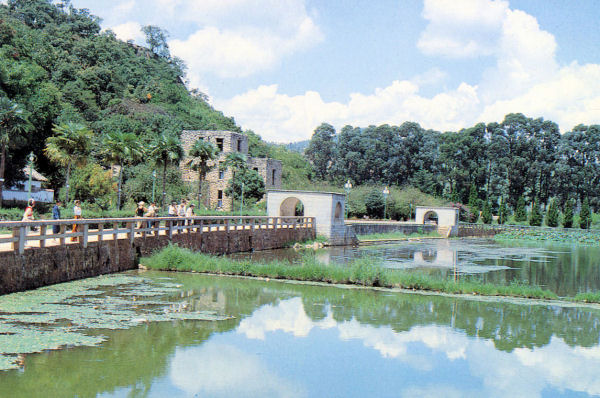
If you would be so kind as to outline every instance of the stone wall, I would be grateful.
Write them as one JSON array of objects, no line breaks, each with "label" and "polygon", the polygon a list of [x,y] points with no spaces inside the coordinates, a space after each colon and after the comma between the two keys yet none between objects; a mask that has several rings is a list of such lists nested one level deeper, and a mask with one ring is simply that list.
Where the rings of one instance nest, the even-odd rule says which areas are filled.
[{"label": "stone wall", "polygon": [[397,232],[409,235],[413,233],[428,233],[437,231],[437,225],[410,224],[385,222],[380,223],[372,222],[355,222],[357,223],[347,222],[347,225],[352,226],[356,236],[380,233],[388,233]]},{"label": "stone wall", "polygon": [[155,250],[163,248],[171,242],[196,251],[214,254],[224,254],[244,251],[274,249],[283,247],[290,242],[316,238],[314,228],[288,229],[257,229],[253,230],[197,232],[174,234],[171,240],[166,236],[157,236],[135,237],[133,244],[127,239],[114,240],[99,242],[90,242],[88,247],[84,248],[80,245],[53,246],[42,248],[30,248],[22,255],[12,251],[0,252],[0,294],[4,294],[31,289],[53,284],[127,270],[136,268],[140,257],[152,254]]},{"label": "stone wall", "polygon": [[[189,182],[198,182],[198,173],[189,169],[186,164],[189,159],[187,154],[197,140],[202,139],[212,143],[217,146],[219,139],[222,144],[222,149],[217,160],[208,164],[214,167],[207,174],[203,186],[202,192],[205,206],[212,209],[232,210],[232,200],[224,193],[233,175],[232,171],[228,169],[222,171],[218,168],[220,163],[225,161],[227,154],[236,151],[248,156],[249,143],[246,135],[230,131],[184,130],[181,134],[182,146],[185,152],[185,157],[180,164],[183,180]],[[267,188],[280,188],[282,181],[282,162],[274,159],[247,157],[248,168],[256,169],[263,179]],[[276,174],[273,180],[273,170]],[[221,191],[221,197],[219,200],[219,191]]]}]

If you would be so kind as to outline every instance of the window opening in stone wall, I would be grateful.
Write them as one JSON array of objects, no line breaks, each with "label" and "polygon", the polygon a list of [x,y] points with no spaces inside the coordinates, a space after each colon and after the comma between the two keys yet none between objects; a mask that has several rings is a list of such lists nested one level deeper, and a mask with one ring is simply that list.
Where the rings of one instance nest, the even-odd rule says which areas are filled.
[{"label": "window opening in stone wall", "polygon": [[242,140],[240,139],[238,139],[237,144],[237,151],[240,152],[242,151]]},{"label": "window opening in stone wall", "polygon": [[225,170],[223,168],[223,162],[219,162],[219,172],[218,170],[219,176],[219,180],[223,180],[224,178]]},{"label": "window opening in stone wall", "polygon": [[218,208],[222,208],[223,206],[223,192],[222,190],[218,190],[217,195],[217,206]]},{"label": "window opening in stone wall", "polygon": [[272,171],[272,185],[275,185],[276,171],[274,168]]},{"label": "window opening in stone wall", "polygon": [[254,167],[253,170],[257,172],[259,171],[258,167]]},{"label": "window opening in stone wall", "polygon": [[224,147],[224,139],[222,138],[216,138],[217,148],[221,151],[223,151]]},{"label": "window opening in stone wall", "polygon": [[335,211],[334,215],[335,219],[341,219],[342,217],[342,206],[340,202],[337,202],[335,209]]}]

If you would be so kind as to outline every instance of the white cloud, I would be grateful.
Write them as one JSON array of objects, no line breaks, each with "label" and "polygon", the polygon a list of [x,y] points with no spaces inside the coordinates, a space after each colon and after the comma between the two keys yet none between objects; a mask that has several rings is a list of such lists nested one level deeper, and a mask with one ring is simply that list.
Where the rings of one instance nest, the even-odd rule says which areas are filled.
[{"label": "white cloud", "polygon": [[264,365],[258,356],[246,353],[233,346],[220,344],[207,344],[199,347],[183,348],[177,348],[172,359],[169,376],[173,384],[191,396],[203,396],[207,395],[219,397],[242,396],[257,396],[300,397],[306,396],[301,387],[290,381],[282,379]]},{"label": "white cloud", "polygon": [[502,21],[508,9],[508,3],[504,1],[474,0],[461,0],[460,2],[443,0],[424,0],[423,17],[429,22],[418,41],[417,46],[424,53],[430,55],[439,55],[451,57],[471,57],[483,55],[492,55],[497,47],[499,33],[502,27]]},{"label": "white cloud", "polygon": [[339,128],[346,124],[361,126],[386,123],[398,125],[408,120],[419,122],[422,126],[443,131],[456,130],[482,122],[501,121],[506,113],[521,112],[532,117],[541,117],[556,121],[564,132],[579,123],[600,123],[599,64],[559,66],[556,60],[556,42],[553,35],[541,29],[536,18],[522,11],[510,9],[507,1],[491,0],[466,0],[459,2],[443,0],[425,0],[423,15],[428,23],[416,46],[427,55],[458,58],[479,57],[495,57],[496,65],[484,71],[477,85],[462,83],[455,88],[427,97],[420,94],[420,87],[444,80],[444,72],[436,68],[411,80],[395,81],[368,94],[354,93],[344,102],[325,102],[317,92],[308,91],[301,95],[291,96],[279,92],[277,85],[264,85],[229,99],[215,99],[217,107],[234,116],[237,122],[273,141],[286,142],[310,138],[314,129],[322,122],[328,122]]},{"label": "white cloud", "polygon": [[130,21],[113,27],[111,29],[116,35],[118,39],[125,41],[132,40],[137,42],[141,42],[143,40],[144,36],[141,30],[142,26],[138,23],[134,21]]}]

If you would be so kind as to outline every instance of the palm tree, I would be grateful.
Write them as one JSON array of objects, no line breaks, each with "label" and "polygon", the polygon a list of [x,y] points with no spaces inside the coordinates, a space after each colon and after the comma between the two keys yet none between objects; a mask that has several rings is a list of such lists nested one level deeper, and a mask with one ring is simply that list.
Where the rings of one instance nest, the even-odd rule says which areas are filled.
[{"label": "palm tree", "polygon": [[69,122],[59,125],[54,125],[53,132],[57,135],[46,138],[46,146],[44,151],[47,157],[53,162],[67,168],[66,177],[66,194],[65,203],[69,203],[69,184],[71,168],[73,164],[83,164],[86,162],[90,142],[93,136],[93,132],[85,126],[78,123]]},{"label": "palm tree", "polygon": [[205,178],[208,171],[214,167],[209,165],[208,162],[217,159],[219,151],[215,145],[207,141],[201,140],[197,140],[189,151],[189,156],[193,158],[186,163],[193,170],[198,172],[198,206],[201,202],[202,190],[202,183]]},{"label": "palm tree", "polygon": [[2,199],[4,180],[6,156],[6,149],[14,143],[16,138],[18,138],[18,134],[28,129],[30,125],[21,106],[6,97],[2,96],[0,99],[0,208],[3,206]]},{"label": "palm tree", "polygon": [[102,152],[106,160],[115,164],[119,165],[118,189],[117,206],[118,211],[121,207],[122,181],[123,171],[125,164],[132,164],[141,160],[145,154],[136,134],[117,131],[105,134],[102,140]]},{"label": "palm tree", "polygon": [[163,165],[163,180],[162,203],[163,211],[165,210],[166,202],[166,174],[167,166],[171,163],[178,163],[183,158],[184,152],[179,139],[175,134],[169,133],[162,133],[150,144],[150,155],[158,165]]},{"label": "palm tree", "polygon": [[[235,179],[236,173],[241,170],[246,168],[247,159],[245,155],[239,152],[231,152],[226,155],[225,160],[222,165],[223,168],[232,168],[232,173],[231,186],[233,186]],[[232,195],[232,211],[234,208],[234,200]]]}]

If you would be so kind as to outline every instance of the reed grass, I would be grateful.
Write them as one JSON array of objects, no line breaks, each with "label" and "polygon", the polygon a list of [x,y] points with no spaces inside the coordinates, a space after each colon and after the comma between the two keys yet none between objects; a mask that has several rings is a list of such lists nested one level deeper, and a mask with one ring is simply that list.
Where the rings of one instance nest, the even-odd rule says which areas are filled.
[{"label": "reed grass", "polygon": [[573,297],[560,297],[553,292],[540,287],[515,283],[503,285],[470,281],[453,281],[414,272],[385,269],[376,258],[368,257],[358,258],[346,266],[320,263],[314,256],[304,255],[300,264],[283,261],[276,261],[265,263],[258,263],[247,260],[239,260],[193,252],[173,245],[171,245],[150,256],[142,259],[141,263],[148,268],[158,270],[193,272],[293,280],[392,288],[398,288],[456,294],[466,294],[488,296],[497,296],[552,300],[559,299],[576,302],[600,303],[600,293],[583,293]]}]

